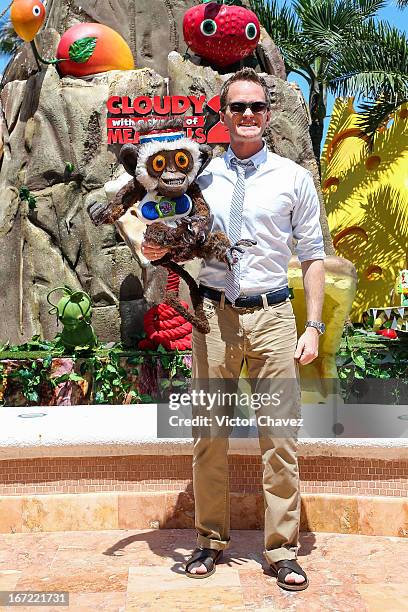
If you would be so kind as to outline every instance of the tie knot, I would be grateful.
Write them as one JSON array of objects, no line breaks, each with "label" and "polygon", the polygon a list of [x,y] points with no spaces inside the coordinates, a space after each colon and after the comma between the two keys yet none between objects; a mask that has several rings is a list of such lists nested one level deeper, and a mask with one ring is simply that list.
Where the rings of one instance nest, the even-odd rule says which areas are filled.
[{"label": "tie knot", "polygon": [[239,171],[241,170],[245,171],[250,169],[254,167],[254,164],[252,160],[247,161],[243,161],[236,158],[236,157],[232,157],[230,162],[231,166],[235,168]]}]

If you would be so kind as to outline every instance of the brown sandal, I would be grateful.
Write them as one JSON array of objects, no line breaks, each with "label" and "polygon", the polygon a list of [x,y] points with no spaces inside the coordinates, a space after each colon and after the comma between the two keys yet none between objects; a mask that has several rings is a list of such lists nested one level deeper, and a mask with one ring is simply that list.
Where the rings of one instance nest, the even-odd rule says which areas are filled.
[{"label": "brown sandal", "polygon": [[[305,590],[309,585],[309,581],[304,571],[295,559],[289,560],[286,559],[270,564],[271,570],[277,578],[277,583],[281,588],[292,591],[298,591]],[[304,583],[289,583],[285,582],[286,576],[293,572],[304,577]]]},{"label": "brown sandal", "polygon": [[[214,574],[216,570],[216,564],[222,556],[223,552],[222,550],[217,550],[206,548],[198,548],[194,550],[191,556],[185,564],[185,572],[188,577],[196,579],[201,579],[206,578]],[[204,565],[207,569],[207,573],[191,573],[188,571],[189,567],[195,562],[199,562]]]}]

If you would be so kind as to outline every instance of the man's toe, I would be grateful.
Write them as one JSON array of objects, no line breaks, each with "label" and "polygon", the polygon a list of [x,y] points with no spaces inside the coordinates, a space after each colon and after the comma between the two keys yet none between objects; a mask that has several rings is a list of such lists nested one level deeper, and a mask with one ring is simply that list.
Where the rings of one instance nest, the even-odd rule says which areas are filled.
[{"label": "man's toe", "polygon": [[285,582],[290,584],[297,583],[295,584],[300,584],[304,582],[305,580],[302,576],[293,572],[292,572],[285,577]]},{"label": "man's toe", "polygon": [[207,568],[202,564],[198,562],[194,563],[189,567],[189,573],[196,574],[203,574],[207,572]]}]

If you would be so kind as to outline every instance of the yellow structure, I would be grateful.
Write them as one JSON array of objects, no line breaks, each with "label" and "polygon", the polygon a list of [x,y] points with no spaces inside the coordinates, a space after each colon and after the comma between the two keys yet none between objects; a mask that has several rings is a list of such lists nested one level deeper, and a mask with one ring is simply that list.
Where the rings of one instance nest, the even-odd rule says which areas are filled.
[{"label": "yellow structure", "polygon": [[379,129],[375,137],[373,149],[369,150],[364,135],[358,126],[352,99],[346,101],[339,99],[335,102],[322,159],[322,184],[329,224],[337,254],[351,261],[355,266],[358,276],[357,291],[351,314],[352,321],[360,322],[362,313],[370,307],[400,305],[400,298],[393,290],[399,271],[408,267],[408,107],[403,106],[391,116],[386,126]]}]

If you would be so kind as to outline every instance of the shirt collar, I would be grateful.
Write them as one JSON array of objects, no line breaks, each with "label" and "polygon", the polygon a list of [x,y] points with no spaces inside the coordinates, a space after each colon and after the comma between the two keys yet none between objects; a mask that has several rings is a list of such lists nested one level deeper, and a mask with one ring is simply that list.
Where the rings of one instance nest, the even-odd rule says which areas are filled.
[{"label": "shirt collar", "polygon": [[[264,144],[262,149],[252,156],[246,159],[239,161],[247,162],[251,160],[257,170],[261,164],[267,160],[267,148],[265,140]],[[231,148],[231,146],[229,146],[224,156],[224,158],[228,168],[231,168],[231,159],[236,157]]]}]

